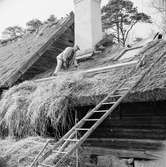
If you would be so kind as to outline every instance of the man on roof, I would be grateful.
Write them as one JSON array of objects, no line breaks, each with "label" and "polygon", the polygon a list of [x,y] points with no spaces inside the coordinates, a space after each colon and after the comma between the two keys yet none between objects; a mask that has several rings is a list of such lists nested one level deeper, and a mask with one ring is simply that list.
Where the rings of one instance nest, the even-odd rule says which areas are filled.
[{"label": "man on roof", "polygon": [[53,76],[57,75],[57,74],[62,68],[66,70],[68,69],[70,65],[74,64],[75,67],[79,66],[78,65],[76,58],[76,53],[79,49],[80,50],[78,46],[78,45],[73,46],[75,47],[68,47],[61,53],[57,56],[57,65],[55,70],[53,74]]}]

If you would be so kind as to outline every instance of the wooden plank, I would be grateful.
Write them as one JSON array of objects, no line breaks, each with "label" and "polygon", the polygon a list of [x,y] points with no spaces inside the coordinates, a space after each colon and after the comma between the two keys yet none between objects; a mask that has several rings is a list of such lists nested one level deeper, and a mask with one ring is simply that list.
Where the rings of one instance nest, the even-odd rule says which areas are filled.
[{"label": "wooden plank", "polygon": [[137,64],[137,62],[139,61],[135,60],[134,61],[122,63],[117,63],[109,66],[97,68],[84,71],[84,73],[98,72],[100,71],[109,70],[113,68],[117,68],[120,67],[133,65]]},{"label": "wooden plank", "polygon": [[87,50],[82,50],[77,52],[76,57],[80,57],[85,55],[86,54],[92,53],[94,50],[95,49],[85,49]]},{"label": "wooden plank", "polygon": [[124,128],[133,128],[134,126],[134,129],[141,129],[139,128],[148,129],[156,129],[154,128],[158,129],[160,128],[161,129],[166,129],[166,119],[152,119],[148,118],[146,119],[141,117],[140,119],[131,118],[119,119],[121,118],[117,119],[114,119],[112,116],[112,119],[107,118],[103,123],[102,126],[103,129],[107,127],[108,128],[121,128],[119,127]]},{"label": "wooden plank", "polygon": [[126,128],[107,128],[105,127],[103,128],[100,127],[96,129],[96,131],[91,134],[90,138],[122,138],[139,139],[150,139],[161,140],[165,140],[166,138],[166,130],[164,129],[134,129],[134,126],[132,129]]},{"label": "wooden plank", "polygon": [[[137,63],[137,61],[133,61],[125,63],[120,63],[104,67],[96,68],[88,70],[80,71],[81,72],[85,75],[88,73],[102,72],[105,71],[105,72],[111,70],[111,69],[120,67],[132,65],[136,65]],[[53,76],[53,77],[46,78],[35,80],[33,81],[36,82],[41,82],[50,81],[57,78],[55,77],[57,76]]]},{"label": "wooden plank", "polygon": [[158,140],[142,139],[137,139],[119,138],[89,138],[85,141],[84,146],[85,146],[104,147],[102,148],[118,149],[135,150],[159,150],[164,148],[165,146],[162,140]]},{"label": "wooden plank", "polygon": [[138,151],[132,150],[115,149],[111,149],[99,147],[83,147],[83,154],[85,155],[89,155],[94,154],[99,156],[108,155],[112,155],[122,158],[135,158],[144,159],[153,160],[157,159],[161,157],[160,152],[149,151],[145,150],[136,150]]},{"label": "wooden plank", "polygon": [[77,62],[78,61],[83,60],[81,61],[91,58],[93,56],[93,52],[89,52],[91,53],[87,53],[81,56],[76,57]]},{"label": "wooden plank", "polygon": [[111,142],[115,141],[124,142],[130,142],[137,143],[135,142],[140,143],[145,143],[149,144],[147,143],[154,144],[160,144],[158,143],[164,144],[165,141],[161,140],[157,140],[145,139],[136,139],[122,138],[88,138],[86,142],[97,142],[95,141],[100,142],[100,141],[103,142]]}]

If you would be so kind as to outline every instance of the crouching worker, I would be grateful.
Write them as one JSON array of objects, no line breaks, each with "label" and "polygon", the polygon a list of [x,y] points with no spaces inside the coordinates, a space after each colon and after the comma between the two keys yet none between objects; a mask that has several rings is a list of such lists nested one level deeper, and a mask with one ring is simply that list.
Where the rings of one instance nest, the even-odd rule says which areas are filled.
[{"label": "crouching worker", "polygon": [[57,75],[57,74],[62,68],[66,70],[68,69],[71,64],[74,64],[75,67],[79,66],[78,65],[76,59],[76,53],[79,49],[80,50],[78,46],[78,45],[73,46],[75,47],[68,47],[61,53],[57,56],[57,65],[55,70],[53,74],[53,76]]}]

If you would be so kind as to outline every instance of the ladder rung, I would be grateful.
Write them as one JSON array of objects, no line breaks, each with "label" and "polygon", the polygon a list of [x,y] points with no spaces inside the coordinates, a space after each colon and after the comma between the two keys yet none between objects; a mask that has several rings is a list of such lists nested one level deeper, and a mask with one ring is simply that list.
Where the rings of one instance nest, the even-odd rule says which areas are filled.
[{"label": "ladder rung", "polygon": [[94,111],[92,112],[98,113],[103,112],[107,112],[109,110],[96,110],[98,111]]},{"label": "ladder rung", "polygon": [[100,119],[83,119],[86,121],[98,121]]},{"label": "ladder rung", "polygon": [[88,131],[90,129],[86,128],[76,128],[76,130],[81,131]]},{"label": "ladder rung", "polygon": [[65,154],[68,152],[62,152],[53,150],[52,152],[54,153]]},{"label": "ladder rung", "polygon": [[71,141],[76,142],[80,140],[76,139],[63,139],[66,141]]},{"label": "ladder rung", "polygon": [[104,102],[101,104],[105,105],[109,105],[117,103],[115,102]]},{"label": "ladder rung", "polygon": [[54,166],[46,165],[48,164],[38,163],[38,165],[45,167],[52,167]]}]

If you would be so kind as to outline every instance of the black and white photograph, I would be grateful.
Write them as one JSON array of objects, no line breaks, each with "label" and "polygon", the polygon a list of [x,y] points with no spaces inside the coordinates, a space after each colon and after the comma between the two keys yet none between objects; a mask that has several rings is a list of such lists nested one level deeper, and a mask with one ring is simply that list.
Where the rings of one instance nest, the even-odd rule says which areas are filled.
[{"label": "black and white photograph", "polygon": [[166,0],[0,0],[0,167],[166,167]]}]

